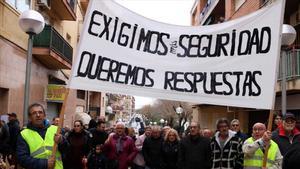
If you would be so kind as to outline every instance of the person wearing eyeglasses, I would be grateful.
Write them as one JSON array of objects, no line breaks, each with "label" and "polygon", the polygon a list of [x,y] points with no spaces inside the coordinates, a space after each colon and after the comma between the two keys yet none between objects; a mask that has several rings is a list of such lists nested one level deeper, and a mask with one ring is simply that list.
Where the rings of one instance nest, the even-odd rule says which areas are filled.
[{"label": "person wearing eyeglasses", "polygon": [[116,125],[115,129],[115,133],[111,134],[105,142],[104,146],[103,147],[103,151],[105,154],[108,160],[108,164],[107,164],[109,169],[128,169],[128,168],[137,154],[137,150],[135,146],[134,142],[131,137],[125,135],[125,124],[122,122],[118,122]]},{"label": "person wearing eyeglasses", "polygon": [[240,123],[238,119],[233,119],[231,122],[231,126],[230,128],[231,130],[236,132],[236,136],[237,136],[242,139],[243,142],[249,137],[245,134],[241,132],[240,127]]},{"label": "person wearing eyeglasses", "polygon": [[282,156],[278,146],[272,139],[271,141],[271,132],[266,130],[266,126],[262,123],[256,123],[253,125],[252,132],[252,137],[248,138],[244,143],[242,147],[242,148],[244,155],[244,169],[247,169],[262,168],[263,164],[263,159],[265,152],[267,146],[269,145],[269,147],[266,166],[267,169],[281,169],[283,156],[282,158]]},{"label": "person wearing eyeglasses", "polygon": [[277,143],[283,156],[285,156],[286,153],[289,147],[295,142],[300,142],[300,133],[299,129],[296,128],[296,118],[294,114],[288,112],[283,118],[282,125],[279,125],[278,130],[273,131],[272,135],[272,139]]},{"label": "person wearing eyeglasses", "polygon": [[[57,126],[51,125],[46,121],[46,114],[43,105],[38,103],[33,103],[28,108],[28,113],[29,121],[26,127],[22,130],[18,136],[17,140],[17,144],[16,151],[18,163],[24,168],[37,169],[51,169],[53,168],[58,169],[62,169],[63,165],[62,161],[61,154],[64,150],[66,143],[61,134],[56,134]],[[52,157],[52,150],[54,143],[58,143],[58,149],[56,152],[55,157]]]}]

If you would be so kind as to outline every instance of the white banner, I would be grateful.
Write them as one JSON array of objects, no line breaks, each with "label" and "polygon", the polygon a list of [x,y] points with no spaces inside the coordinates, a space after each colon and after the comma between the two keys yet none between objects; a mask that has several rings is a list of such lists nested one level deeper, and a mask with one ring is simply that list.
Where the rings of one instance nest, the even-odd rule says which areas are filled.
[{"label": "white banner", "polygon": [[244,17],[220,24],[193,27],[169,25],[151,20],[138,15],[110,0],[92,0],[89,5],[80,39],[75,62],[72,68],[72,75],[70,81],[70,88],[116,93],[190,102],[204,104],[270,109],[273,107],[276,79],[276,69],[279,59],[283,6],[284,1],[278,0],[271,5]]}]

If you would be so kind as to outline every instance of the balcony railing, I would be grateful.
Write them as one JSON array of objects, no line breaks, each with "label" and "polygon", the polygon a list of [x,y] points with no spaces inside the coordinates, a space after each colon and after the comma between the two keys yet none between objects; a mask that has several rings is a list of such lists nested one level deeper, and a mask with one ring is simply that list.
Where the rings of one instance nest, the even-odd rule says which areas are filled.
[{"label": "balcony railing", "polygon": [[49,48],[52,50],[62,58],[69,63],[72,64],[73,49],[69,44],[52,26],[46,25],[43,31],[39,34],[34,37],[34,41],[33,46],[36,47],[40,47]]},{"label": "balcony railing", "polygon": [[[293,49],[289,51],[288,52],[286,59],[285,57],[286,61],[286,76],[287,80],[295,79],[300,77],[300,49]],[[281,80],[282,78],[282,74],[281,59],[280,61],[279,72],[278,76],[278,80]]]}]

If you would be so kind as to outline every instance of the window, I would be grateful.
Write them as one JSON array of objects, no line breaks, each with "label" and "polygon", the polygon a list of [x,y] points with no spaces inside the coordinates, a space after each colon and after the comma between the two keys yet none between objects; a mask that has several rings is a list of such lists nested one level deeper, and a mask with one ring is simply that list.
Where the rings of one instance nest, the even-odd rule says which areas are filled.
[{"label": "window", "polygon": [[235,11],[237,11],[242,5],[246,0],[235,0],[234,3],[235,7],[234,5],[235,8]]},{"label": "window", "polygon": [[31,0],[4,0],[14,8],[21,12],[25,11],[26,10],[30,9]]},{"label": "window", "polygon": [[83,90],[77,90],[77,98],[79,99],[83,99],[84,101],[85,97],[85,91]]}]

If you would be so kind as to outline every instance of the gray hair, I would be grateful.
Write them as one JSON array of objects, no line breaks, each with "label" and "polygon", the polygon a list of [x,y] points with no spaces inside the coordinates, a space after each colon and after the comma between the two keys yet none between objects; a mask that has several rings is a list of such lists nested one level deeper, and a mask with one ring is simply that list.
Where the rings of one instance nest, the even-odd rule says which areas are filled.
[{"label": "gray hair", "polygon": [[125,128],[125,123],[121,122],[117,122],[116,125],[117,126],[121,126]]},{"label": "gray hair", "polygon": [[241,124],[240,123],[238,119],[234,119],[231,121],[231,126],[234,122],[235,123]]}]

